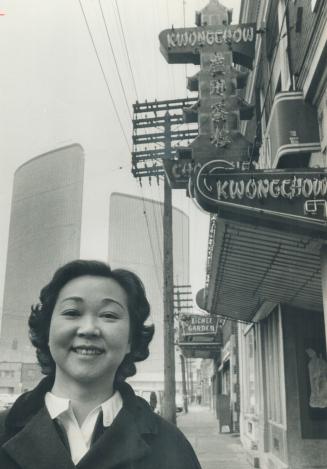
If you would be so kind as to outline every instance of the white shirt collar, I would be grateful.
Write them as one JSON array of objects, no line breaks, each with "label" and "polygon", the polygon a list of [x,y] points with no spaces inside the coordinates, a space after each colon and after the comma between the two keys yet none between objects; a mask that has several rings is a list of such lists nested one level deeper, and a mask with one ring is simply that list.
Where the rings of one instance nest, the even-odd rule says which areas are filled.
[{"label": "white shirt collar", "polygon": [[111,425],[113,421],[122,407],[123,403],[120,393],[116,391],[113,396],[93,409],[87,416],[80,427],[78,423],[73,411],[71,403],[69,399],[56,396],[52,392],[47,392],[45,396],[45,404],[52,420],[56,419],[60,425],[65,431],[70,448],[71,458],[75,465],[80,461],[90,448],[93,434],[97,419],[102,409],[103,417],[103,426],[107,427]]},{"label": "white shirt collar", "polygon": [[[102,408],[103,416],[103,425],[106,427],[110,426],[122,407],[122,399],[120,394],[117,390],[111,397],[95,408],[89,413],[85,420],[87,420],[90,414],[97,413],[97,415]],[[62,414],[66,412],[71,408],[71,404],[70,399],[56,396],[51,392],[47,392],[45,396],[45,403],[48,411],[50,415],[51,419],[56,419]]]}]

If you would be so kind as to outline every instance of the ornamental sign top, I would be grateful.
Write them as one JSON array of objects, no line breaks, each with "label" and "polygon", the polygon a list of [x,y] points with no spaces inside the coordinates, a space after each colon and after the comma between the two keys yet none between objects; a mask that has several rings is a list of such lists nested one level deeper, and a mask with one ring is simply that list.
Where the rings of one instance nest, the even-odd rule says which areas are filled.
[{"label": "ornamental sign top", "polygon": [[235,211],[240,215],[245,212],[254,215],[269,215],[280,219],[297,220],[305,223],[327,226],[327,170],[306,169],[239,171],[234,169],[228,162],[221,160],[216,160],[203,165],[197,173],[195,180],[195,195],[201,207],[210,212],[215,213],[220,209]]}]

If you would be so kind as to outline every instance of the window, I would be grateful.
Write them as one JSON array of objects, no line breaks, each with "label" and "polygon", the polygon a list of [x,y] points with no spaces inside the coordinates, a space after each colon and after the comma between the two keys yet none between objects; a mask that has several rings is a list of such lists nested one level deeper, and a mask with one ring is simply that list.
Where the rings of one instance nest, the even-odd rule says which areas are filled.
[{"label": "window", "polygon": [[319,103],[318,104],[318,113],[319,129],[321,142],[322,152],[326,151],[327,143],[327,130],[326,132],[327,126],[327,91],[326,89]]},{"label": "window", "polygon": [[288,40],[287,21],[286,14],[287,16],[285,0],[280,0],[278,7],[278,18],[280,34],[279,52],[279,56],[281,75],[281,91],[288,91],[291,87],[291,77],[289,64],[288,47]]},{"label": "window", "polygon": [[0,370],[0,377],[3,378],[14,378],[14,370]]},{"label": "window", "polygon": [[281,314],[279,308],[276,308],[263,323],[264,364],[266,376],[267,396],[268,420],[273,423],[281,424],[285,424],[284,407],[284,384],[283,361],[282,343],[281,322]]},{"label": "window", "polygon": [[230,395],[230,364],[229,360],[224,363],[222,374],[222,393],[226,395]]},{"label": "window", "polygon": [[255,389],[256,385],[255,374],[255,364],[256,342],[255,338],[254,327],[251,327],[251,329],[246,331],[244,339],[245,353],[245,387],[244,400],[245,412],[253,414],[256,412],[256,400]]}]

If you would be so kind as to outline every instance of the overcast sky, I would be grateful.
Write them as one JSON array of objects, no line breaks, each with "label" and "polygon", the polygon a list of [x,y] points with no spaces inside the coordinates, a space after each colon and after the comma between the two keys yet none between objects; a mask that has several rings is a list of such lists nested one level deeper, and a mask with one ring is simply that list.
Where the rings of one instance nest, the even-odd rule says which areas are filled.
[{"label": "overcast sky", "polygon": [[[135,101],[172,99],[186,96],[185,65],[168,65],[159,51],[158,33],[170,27],[193,27],[195,11],[203,8],[209,1],[204,0],[100,0],[23,0],[0,0],[0,209],[1,219],[0,242],[0,302],[1,310],[6,258],[13,176],[18,166],[31,158],[57,147],[76,142],[81,144],[85,151],[85,175],[81,256],[107,260],[109,196],[113,190],[159,199],[162,189],[144,183],[143,193],[130,173],[131,157],[130,153],[132,129],[129,113]],[[191,218],[191,276],[195,289],[203,287],[207,244],[208,216],[201,213],[185,196],[184,191],[174,191],[174,203],[185,211]],[[233,20],[238,22],[239,0],[222,0],[223,5],[234,9]],[[86,23],[85,14],[107,82],[103,77]],[[114,51],[127,101],[128,108],[120,83],[111,46]],[[121,123],[119,124],[109,92],[109,86]],[[194,75],[196,68],[187,65],[187,75]],[[124,45],[125,39],[132,69],[131,73]],[[107,36],[105,21],[108,28],[110,43]],[[119,19],[124,31],[123,37]]]}]

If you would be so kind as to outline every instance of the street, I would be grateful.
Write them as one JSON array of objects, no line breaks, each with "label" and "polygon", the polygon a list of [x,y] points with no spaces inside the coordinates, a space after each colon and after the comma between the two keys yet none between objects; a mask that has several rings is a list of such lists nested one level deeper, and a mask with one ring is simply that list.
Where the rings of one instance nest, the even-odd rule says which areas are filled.
[{"label": "street", "polygon": [[178,414],[177,420],[177,424],[179,428],[185,435],[192,445],[203,469],[250,469],[251,467],[246,458],[246,454],[240,442],[239,436],[236,434],[224,433],[222,434],[218,432],[218,423],[213,412],[207,407],[194,405],[189,407],[189,413]]}]

